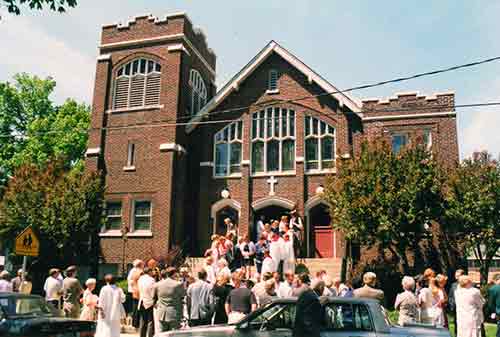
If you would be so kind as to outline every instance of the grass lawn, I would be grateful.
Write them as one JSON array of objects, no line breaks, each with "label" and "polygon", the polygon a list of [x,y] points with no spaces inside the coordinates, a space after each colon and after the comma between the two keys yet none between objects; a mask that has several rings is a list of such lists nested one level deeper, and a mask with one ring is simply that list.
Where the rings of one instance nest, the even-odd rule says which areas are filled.
[{"label": "grass lawn", "polygon": [[[496,324],[486,323],[485,326],[486,333],[486,337],[495,337],[496,335]],[[388,311],[388,315],[392,323],[393,322],[394,323],[398,321],[398,312],[396,311]],[[453,330],[454,332],[454,324],[450,323],[449,330],[450,328],[450,332],[453,337],[455,336]],[[454,322],[453,321],[449,316],[449,322]]]}]

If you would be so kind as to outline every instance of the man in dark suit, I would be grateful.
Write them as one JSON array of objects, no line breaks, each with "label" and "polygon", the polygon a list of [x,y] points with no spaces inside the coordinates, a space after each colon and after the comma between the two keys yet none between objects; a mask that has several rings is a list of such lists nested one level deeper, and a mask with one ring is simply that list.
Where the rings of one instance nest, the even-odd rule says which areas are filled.
[{"label": "man in dark suit", "polygon": [[488,308],[492,318],[496,320],[497,324],[497,330],[496,337],[500,337],[500,273],[494,276],[494,280],[495,284],[488,291]]},{"label": "man in dark suit", "polygon": [[325,286],[324,281],[318,280],[314,280],[312,287],[307,287],[300,295],[297,301],[296,309],[295,322],[293,333],[293,337],[320,337],[320,327],[323,321],[324,315],[324,310],[319,298],[323,293]]},{"label": "man in dark suit", "polygon": [[156,303],[157,313],[161,332],[179,329],[182,316],[183,300],[186,295],[186,291],[182,283],[176,280],[177,271],[175,267],[169,267],[161,273],[164,279],[154,285],[154,296]]}]

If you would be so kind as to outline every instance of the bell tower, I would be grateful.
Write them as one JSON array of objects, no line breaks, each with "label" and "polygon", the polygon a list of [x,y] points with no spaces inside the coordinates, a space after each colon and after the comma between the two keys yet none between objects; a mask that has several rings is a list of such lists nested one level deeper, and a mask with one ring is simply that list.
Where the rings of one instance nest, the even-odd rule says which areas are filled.
[{"label": "bell tower", "polygon": [[[128,263],[137,258],[145,259],[164,255],[174,245],[182,243],[189,234],[184,230],[185,214],[184,205],[187,197],[189,144],[184,126],[175,124],[188,121],[215,92],[215,71],[216,57],[213,51],[208,47],[204,33],[193,26],[186,13],[174,13],[161,18],[150,16],[139,16],[126,22],[103,26],[97,62],[89,141],[86,156],[86,169],[101,172],[105,184],[106,222],[100,234],[101,249],[104,263],[119,266],[123,259]],[[201,98],[203,92],[200,83],[206,88],[205,97]],[[196,71],[196,83],[191,79]]]}]

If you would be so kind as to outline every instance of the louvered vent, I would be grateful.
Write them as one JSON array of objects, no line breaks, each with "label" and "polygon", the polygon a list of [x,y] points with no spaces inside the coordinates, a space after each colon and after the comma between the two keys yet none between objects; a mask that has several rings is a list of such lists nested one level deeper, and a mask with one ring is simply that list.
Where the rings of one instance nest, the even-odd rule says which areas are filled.
[{"label": "louvered vent", "polygon": [[145,104],[146,106],[153,105],[157,105],[159,104],[161,83],[161,78],[160,74],[155,73],[157,74],[152,74],[148,76],[146,86]]},{"label": "louvered vent", "polygon": [[133,77],[132,78],[131,82],[130,97],[130,107],[137,107],[144,106],[144,99],[145,81],[145,77],[141,75],[137,75]]},{"label": "louvered vent", "polygon": [[130,82],[128,77],[121,77],[116,80],[114,109],[115,108],[116,109],[126,108],[128,105],[129,83]]},{"label": "louvered vent", "polygon": [[135,59],[124,65],[117,71],[117,77],[115,81],[113,108],[118,109],[137,108],[156,105],[160,105],[161,77],[161,65],[152,60],[142,59]]}]

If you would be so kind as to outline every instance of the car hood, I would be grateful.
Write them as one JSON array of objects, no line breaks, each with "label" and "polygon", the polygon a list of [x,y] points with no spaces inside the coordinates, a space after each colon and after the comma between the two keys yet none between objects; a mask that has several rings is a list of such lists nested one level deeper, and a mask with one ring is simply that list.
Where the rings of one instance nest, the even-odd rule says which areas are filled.
[{"label": "car hood", "polygon": [[402,327],[394,326],[390,328],[392,334],[396,335],[411,336],[426,336],[431,337],[435,336],[444,337],[449,337],[451,336],[448,330],[444,328],[434,327],[414,326]]},{"label": "car hood", "polygon": [[200,334],[207,337],[210,336],[231,336],[235,329],[235,325],[216,325],[212,326],[203,326],[195,327],[183,330],[178,330],[169,332],[161,333],[154,337],[161,337],[194,336],[200,336]]},{"label": "car hood", "polygon": [[20,333],[29,335],[35,332],[45,334],[49,334],[64,331],[95,331],[95,322],[72,319],[55,317],[36,317],[28,316],[26,317],[17,317],[14,319],[9,319],[5,322],[10,333]]}]

